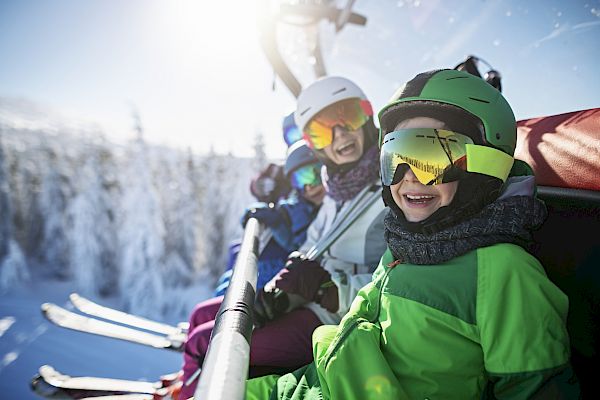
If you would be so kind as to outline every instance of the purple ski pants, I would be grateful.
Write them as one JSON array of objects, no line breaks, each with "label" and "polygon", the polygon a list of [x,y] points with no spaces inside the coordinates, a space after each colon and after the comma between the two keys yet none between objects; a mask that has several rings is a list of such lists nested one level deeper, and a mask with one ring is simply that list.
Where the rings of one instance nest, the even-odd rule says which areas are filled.
[{"label": "purple ski pants", "polygon": [[[251,340],[250,357],[251,374],[254,366],[255,373],[267,366],[260,374],[268,373],[268,367],[275,369],[285,368],[291,370],[312,362],[312,347],[311,340],[314,329],[323,324],[313,312],[305,308],[299,308],[269,323],[265,326],[253,331]],[[190,317],[190,325],[187,339],[184,348],[183,379],[184,383],[194,374],[204,358],[208,346],[216,315],[223,300],[223,296],[207,300],[196,305]],[[178,399],[187,399],[193,396],[198,379],[188,386],[184,385]]]}]

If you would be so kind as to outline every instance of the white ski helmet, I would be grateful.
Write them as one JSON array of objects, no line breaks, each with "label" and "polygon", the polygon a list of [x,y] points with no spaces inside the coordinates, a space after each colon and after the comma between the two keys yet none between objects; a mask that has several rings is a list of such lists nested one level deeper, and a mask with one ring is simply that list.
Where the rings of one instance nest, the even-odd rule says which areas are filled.
[{"label": "white ski helmet", "polygon": [[354,83],[348,79],[336,76],[329,76],[320,78],[302,90],[298,98],[296,111],[294,113],[294,117],[296,124],[302,133],[310,120],[319,112],[325,108],[337,102],[352,98],[359,98],[362,100],[368,101],[367,97],[361,89]]}]

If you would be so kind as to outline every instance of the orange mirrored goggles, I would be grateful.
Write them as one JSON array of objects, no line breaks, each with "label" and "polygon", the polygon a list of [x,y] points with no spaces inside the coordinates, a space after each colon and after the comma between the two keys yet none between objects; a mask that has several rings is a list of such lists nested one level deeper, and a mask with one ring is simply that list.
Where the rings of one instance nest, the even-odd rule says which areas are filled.
[{"label": "orange mirrored goggles", "polygon": [[373,113],[372,107],[369,101],[358,98],[352,98],[337,102],[327,107],[314,116],[305,127],[303,131],[303,137],[313,149],[323,149],[332,143],[333,139],[333,130],[335,126],[339,126],[350,131],[354,131],[360,128],[372,117]]}]

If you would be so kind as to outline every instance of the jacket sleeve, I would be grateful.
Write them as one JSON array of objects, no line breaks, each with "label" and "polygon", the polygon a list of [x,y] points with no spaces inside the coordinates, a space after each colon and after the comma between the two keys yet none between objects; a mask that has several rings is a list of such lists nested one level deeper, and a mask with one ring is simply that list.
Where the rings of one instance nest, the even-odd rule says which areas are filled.
[{"label": "jacket sleeve", "polygon": [[495,399],[576,398],[579,388],[572,374],[569,362],[569,340],[566,328],[566,319],[569,299],[547,277],[540,263],[518,246],[504,244],[478,250],[478,289],[477,316],[486,370],[490,378],[491,385],[488,389]]},{"label": "jacket sleeve", "polygon": [[[317,328],[313,334],[313,349],[315,362],[322,392],[324,399],[408,399],[407,395],[403,390],[383,354],[380,347],[381,333],[381,327],[378,322],[372,322],[365,318],[355,315],[346,317],[338,327],[332,327],[327,325]],[[361,308],[365,310],[372,309],[365,291],[361,291],[352,306],[354,311]]]},{"label": "jacket sleeve", "polygon": [[308,204],[307,200],[293,198],[281,201],[278,207],[282,216],[282,223],[272,229],[273,236],[279,245],[288,251],[291,252],[301,247],[306,240],[307,236],[306,232],[312,221],[315,216],[314,210],[314,206]]}]

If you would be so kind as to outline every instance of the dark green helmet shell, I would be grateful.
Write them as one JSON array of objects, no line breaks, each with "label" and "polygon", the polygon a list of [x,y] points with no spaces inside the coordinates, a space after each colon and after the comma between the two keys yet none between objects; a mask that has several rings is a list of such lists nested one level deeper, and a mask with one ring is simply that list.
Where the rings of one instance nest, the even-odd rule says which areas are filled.
[{"label": "dark green helmet shell", "polygon": [[420,104],[426,107],[434,108],[439,104],[441,108],[445,105],[453,106],[469,114],[477,120],[483,127],[483,137],[473,139],[475,143],[493,147],[513,156],[516,144],[516,123],[514,113],[502,93],[482,79],[466,72],[448,69],[427,72],[418,75],[397,91],[386,106],[378,114],[380,125],[380,144],[383,136],[392,130],[399,121],[411,117],[412,115],[403,116],[403,112]]}]

